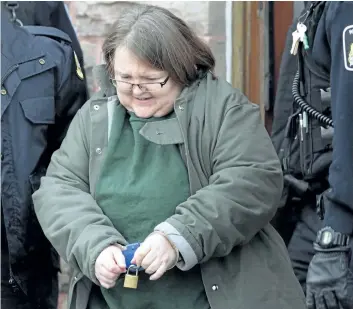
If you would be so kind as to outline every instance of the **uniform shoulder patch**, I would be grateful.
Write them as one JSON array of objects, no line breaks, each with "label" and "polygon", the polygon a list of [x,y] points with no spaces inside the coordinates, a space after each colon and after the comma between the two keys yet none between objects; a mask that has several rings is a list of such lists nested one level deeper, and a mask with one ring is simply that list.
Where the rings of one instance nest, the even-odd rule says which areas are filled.
[{"label": "uniform shoulder patch", "polygon": [[351,25],[346,27],[343,31],[343,44],[344,62],[345,68],[350,71],[353,71],[353,25]]},{"label": "uniform shoulder patch", "polygon": [[81,66],[78,59],[77,55],[74,51],[74,55],[76,66],[76,73],[78,77],[82,80],[84,80],[84,75],[82,71]]}]

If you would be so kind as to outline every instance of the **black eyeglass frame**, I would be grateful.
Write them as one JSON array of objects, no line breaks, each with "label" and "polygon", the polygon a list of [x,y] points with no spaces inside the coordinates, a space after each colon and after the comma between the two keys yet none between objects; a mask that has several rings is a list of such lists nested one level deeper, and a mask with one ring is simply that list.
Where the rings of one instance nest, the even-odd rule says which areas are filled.
[{"label": "black eyeglass frame", "polygon": [[110,79],[112,83],[116,88],[117,86],[117,82],[128,84],[131,86],[130,90],[128,91],[132,91],[134,86],[136,86],[141,90],[143,91],[145,89],[141,89],[141,85],[143,88],[143,85],[149,85],[154,84],[152,85],[160,84],[162,90],[163,86],[165,86],[168,81],[170,77],[169,74],[163,82],[156,82],[142,83],[136,84],[125,81],[118,80],[114,79]]}]

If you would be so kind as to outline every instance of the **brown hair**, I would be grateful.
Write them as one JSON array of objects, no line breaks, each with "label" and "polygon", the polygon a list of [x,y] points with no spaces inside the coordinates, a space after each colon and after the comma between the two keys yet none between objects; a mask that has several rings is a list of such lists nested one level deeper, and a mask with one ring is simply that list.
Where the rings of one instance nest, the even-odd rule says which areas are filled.
[{"label": "brown hair", "polygon": [[214,71],[215,59],[210,48],[190,28],[185,22],[166,9],[156,6],[135,4],[123,11],[118,19],[113,25],[104,42],[102,48],[105,61],[110,75],[114,77],[114,57],[116,49],[122,46],[126,47],[140,59],[147,62],[156,68],[167,71],[173,80],[183,85],[187,85],[197,79],[197,70]]}]

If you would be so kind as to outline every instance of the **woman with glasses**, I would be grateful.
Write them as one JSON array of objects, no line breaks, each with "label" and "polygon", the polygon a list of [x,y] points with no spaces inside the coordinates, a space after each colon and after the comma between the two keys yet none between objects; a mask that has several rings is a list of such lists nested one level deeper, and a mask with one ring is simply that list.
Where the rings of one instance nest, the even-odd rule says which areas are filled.
[{"label": "woman with glasses", "polygon": [[[40,189],[33,196],[36,214],[48,239],[74,270],[69,297],[69,309],[101,308],[118,309],[174,309],[178,308],[213,309],[235,308],[240,309],[305,309],[303,293],[293,273],[283,241],[269,223],[276,210],[283,184],[281,169],[270,139],[261,123],[259,109],[240,92],[213,74],[215,62],[212,52],[182,20],[163,8],[146,5],[135,5],[122,13],[104,42],[103,51],[106,64],[103,71],[110,79],[100,76],[101,91],[88,101],[75,118],[60,149],[53,156],[46,176],[42,178]],[[132,243],[138,249],[129,254]]]}]

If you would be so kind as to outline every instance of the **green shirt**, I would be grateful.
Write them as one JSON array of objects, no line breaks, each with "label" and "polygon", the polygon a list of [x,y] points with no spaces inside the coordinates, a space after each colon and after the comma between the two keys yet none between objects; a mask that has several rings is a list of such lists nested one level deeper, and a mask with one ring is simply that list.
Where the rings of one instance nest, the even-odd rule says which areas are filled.
[{"label": "green shirt", "polygon": [[[174,214],[176,206],[187,199],[190,195],[187,170],[183,162],[177,144],[157,145],[145,139],[139,132],[146,122],[162,120],[175,116],[174,113],[162,118],[152,118],[144,119],[136,117],[133,113],[126,113],[125,108],[120,105],[115,108],[113,123],[106,156],[96,190],[96,199],[98,204],[110,219],[115,227],[125,238],[129,243],[142,242],[153,230],[155,226]],[[118,279],[116,285],[113,289],[100,288],[101,293],[109,309],[166,309],[188,308],[203,309],[210,308],[205,293],[199,266],[195,266],[191,271],[183,272],[176,268],[168,271],[158,281],[150,281],[149,276],[142,271],[139,276],[138,289],[128,289],[123,287],[123,278]]]}]

